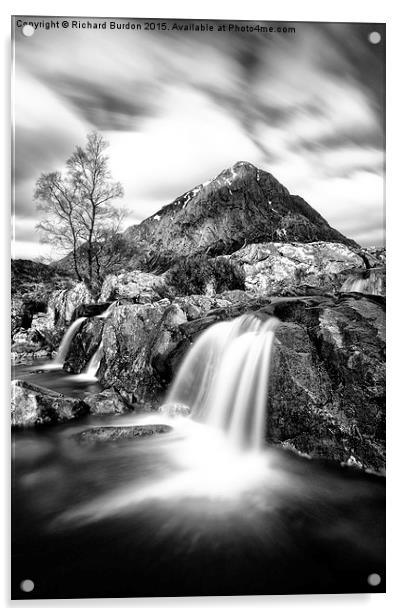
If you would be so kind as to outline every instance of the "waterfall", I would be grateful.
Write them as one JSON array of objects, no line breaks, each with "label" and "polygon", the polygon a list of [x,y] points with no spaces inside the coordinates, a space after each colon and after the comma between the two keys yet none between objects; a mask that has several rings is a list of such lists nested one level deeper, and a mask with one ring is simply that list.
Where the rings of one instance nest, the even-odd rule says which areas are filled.
[{"label": "waterfall", "polygon": [[[71,344],[74,337],[81,325],[88,317],[79,317],[71,324],[64,335],[54,358],[50,363],[40,366],[40,370],[51,370],[62,369]],[[96,374],[98,370],[102,356],[103,349],[102,342],[92,357],[82,375],[83,379],[96,380]],[[117,302],[115,301],[102,313],[93,318],[106,319],[110,314]]]},{"label": "waterfall", "polygon": [[102,340],[97,349],[90,360],[85,370],[82,374],[82,377],[86,380],[96,380],[96,375],[99,369],[100,364],[103,354],[103,343]]},{"label": "waterfall", "polygon": [[104,319],[108,318],[117,302],[117,300],[113,302],[112,302],[105,311],[95,317],[96,318],[100,319]]},{"label": "waterfall", "polygon": [[77,331],[81,325],[86,319],[86,317],[80,317],[73,322],[69,327],[64,335],[60,344],[56,355],[50,364],[45,367],[50,368],[57,369],[62,368],[68,352],[72,341]]},{"label": "waterfall", "polygon": [[268,392],[270,363],[274,342],[274,331],[279,321],[273,317],[265,322],[252,315],[246,315],[229,322],[224,322],[214,325],[201,335],[188,353],[168,394],[166,404],[184,404],[190,408],[192,418],[224,431],[235,446],[255,450],[262,449],[265,433],[265,417]]},{"label": "waterfall", "polygon": [[385,295],[385,286],[384,281],[385,277],[385,273],[383,269],[373,268],[372,269],[350,275],[343,284],[341,288],[341,292],[357,292],[365,294],[378,295]]}]

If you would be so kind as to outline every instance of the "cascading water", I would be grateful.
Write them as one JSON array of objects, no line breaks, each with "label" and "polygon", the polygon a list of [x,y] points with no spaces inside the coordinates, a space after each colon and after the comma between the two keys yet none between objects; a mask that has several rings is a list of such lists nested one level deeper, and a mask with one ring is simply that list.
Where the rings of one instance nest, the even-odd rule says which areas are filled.
[{"label": "cascading water", "polygon": [[83,371],[79,374],[75,374],[68,377],[70,381],[90,383],[91,382],[95,382],[98,380],[96,375],[99,369],[103,354],[103,345],[102,340],[97,349],[91,358]]},{"label": "cascading water", "polygon": [[93,355],[86,368],[82,375],[85,379],[90,380],[96,380],[96,376],[99,369],[101,360],[103,355],[103,343],[101,342],[98,348]]},{"label": "cascading water", "polygon": [[378,295],[385,296],[385,286],[384,282],[385,278],[384,270],[381,268],[373,268],[371,269],[348,276],[341,288],[341,292],[357,292],[365,294]]},{"label": "cascading water", "polygon": [[[69,327],[63,337],[55,357],[49,364],[41,365],[39,369],[42,370],[57,370],[62,369],[71,344],[75,335],[82,324],[88,317],[79,317]],[[102,355],[102,343],[93,356],[82,374],[84,380],[96,380],[96,374],[98,370]],[[117,302],[115,301],[102,313],[94,317],[102,320],[108,318]]]},{"label": "cascading water", "polygon": [[[84,520],[99,518],[128,507],[135,506],[149,499],[197,499],[204,498],[232,503],[246,494],[258,491],[260,485],[266,485],[268,456],[263,447],[265,432],[265,421],[269,382],[270,363],[275,342],[274,331],[279,322],[275,317],[264,322],[252,315],[245,315],[228,322],[222,322],[209,327],[198,339],[187,354],[167,397],[165,404],[167,416],[166,421],[174,430],[146,444],[148,453],[152,442],[163,452],[163,470],[148,480],[140,480],[99,500],[77,508],[63,515],[63,523],[80,523]],[[139,425],[161,423],[161,414],[135,415],[131,421]],[[170,406],[185,405],[191,408],[191,417],[170,416]],[[287,480],[279,470],[270,470],[271,486],[284,486]]]},{"label": "cascading water", "polygon": [[226,433],[231,443],[238,447],[254,450],[260,449],[264,441],[264,423],[268,392],[270,363],[274,342],[274,331],[279,321],[273,317],[265,322],[252,315],[244,315],[230,322],[219,323],[209,328],[197,341],[186,357],[172,386],[166,401],[167,405],[176,404],[183,404],[191,409],[191,418],[217,428]]},{"label": "cascading water", "polygon": [[112,302],[105,311],[95,317],[96,318],[101,319],[105,319],[109,317],[113,309],[117,302],[117,300],[113,302]]},{"label": "cascading water", "polygon": [[43,369],[62,369],[65,360],[70,347],[72,341],[77,331],[82,324],[86,319],[86,317],[80,317],[73,322],[69,327],[64,335],[60,344],[56,355],[52,361],[45,366],[40,367]]}]

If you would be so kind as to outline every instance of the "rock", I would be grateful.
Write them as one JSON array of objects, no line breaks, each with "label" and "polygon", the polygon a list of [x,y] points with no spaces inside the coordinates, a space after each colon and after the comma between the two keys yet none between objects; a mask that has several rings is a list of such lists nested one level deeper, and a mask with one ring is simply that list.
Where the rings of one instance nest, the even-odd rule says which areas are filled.
[{"label": "rock", "polygon": [[78,442],[88,444],[111,443],[118,441],[127,440],[153,436],[169,432],[172,430],[171,426],[163,424],[151,424],[149,425],[127,426],[107,426],[90,428],[78,434],[74,435],[74,437]]},{"label": "rock", "polygon": [[370,268],[375,267],[381,266],[385,266],[386,262],[386,247],[367,247],[359,249],[359,254],[363,255],[367,258]]},{"label": "rock", "polygon": [[352,456],[365,468],[382,471],[385,464],[385,314],[382,306],[370,300],[361,298],[345,298],[335,301],[319,301],[309,306],[302,302],[278,304],[273,306],[274,312],[281,320],[297,321],[284,323],[277,331],[277,344],[273,364],[268,411],[267,434],[272,441],[289,443],[296,449],[310,455],[345,462]]},{"label": "rock", "polygon": [[[11,322],[12,328],[11,332],[13,338],[16,330],[22,328],[26,330],[32,329],[36,329],[38,323],[43,329],[45,322],[47,328],[47,305],[45,300],[33,300],[30,294],[21,298],[17,297],[13,297],[11,307]],[[52,322],[52,327],[55,327]]]},{"label": "rock", "polygon": [[187,321],[192,321],[206,316],[211,310],[218,309],[231,309],[229,308],[237,303],[245,304],[256,298],[243,291],[228,291],[221,294],[215,295],[209,297],[201,295],[193,295],[175,298],[174,303],[182,309],[185,314]]},{"label": "rock", "polygon": [[163,405],[159,408],[159,412],[160,412],[168,417],[174,417],[181,416],[185,417],[190,415],[191,409],[186,405],[178,403],[168,403]]},{"label": "rock", "polygon": [[137,270],[115,275],[108,276],[103,284],[99,301],[102,302],[114,301],[120,299],[128,299],[133,300],[138,303],[148,303],[159,300],[164,287],[164,281],[163,277]]},{"label": "rock", "polygon": [[137,402],[145,400],[157,400],[163,388],[162,382],[156,378],[152,364],[154,357],[163,355],[176,345],[175,338],[178,334],[181,324],[186,323],[187,319],[185,314],[179,305],[164,300],[150,304],[126,304],[116,306],[105,323],[102,337],[104,353],[104,361],[101,365],[98,375],[101,383],[108,387],[113,386],[120,390],[134,393]]},{"label": "rock", "polygon": [[24,324],[24,299],[16,297],[12,297],[11,304],[11,332],[12,338],[15,331],[19,330]]},{"label": "rock", "polygon": [[217,300],[219,296],[219,298],[227,301],[230,305],[237,304],[247,304],[251,300],[255,299],[254,293],[241,290],[232,290],[230,291],[226,291],[217,296]]},{"label": "rock", "polygon": [[65,422],[82,416],[89,413],[89,407],[84,401],[68,397],[50,390],[18,380],[12,381],[11,398],[11,423],[13,427],[28,427],[46,424],[52,424]]},{"label": "rock", "polygon": [[245,275],[245,290],[272,295],[288,295],[300,287],[307,286],[319,288],[321,293],[339,290],[349,274],[351,269],[364,266],[362,258],[352,250],[343,244],[330,242],[312,242],[307,244],[297,243],[277,243],[251,244],[232,254],[229,258],[242,265]]},{"label": "rock", "polygon": [[43,358],[52,357],[48,349],[39,347],[36,345],[28,344],[26,345],[13,345],[11,352],[11,361],[13,365],[30,362],[34,360]]},{"label": "rock", "polygon": [[188,320],[193,320],[201,317],[208,313],[214,304],[214,302],[212,298],[201,295],[190,295],[192,296],[181,297],[175,298],[175,303],[182,309],[186,316]]},{"label": "rock", "polygon": [[27,329],[19,328],[14,333],[11,348],[11,357],[13,363],[19,363],[41,357],[50,357],[54,348],[54,346],[59,339],[58,332],[54,331],[50,333],[45,331],[43,332],[38,329],[31,328]]},{"label": "rock", "polygon": [[130,411],[131,407],[127,403],[123,397],[116,391],[109,389],[111,390],[105,390],[99,393],[91,394],[85,396],[84,401],[89,407],[91,415],[103,415],[114,414],[112,415],[122,414]]},{"label": "rock", "polygon": [[29,335],[28,331],[22,328],[21,328],[16,331],[16,332],[14,336],[14,343],[17,344],[26,344],[29,340]]},{"label": "rock", "polygon": [[50,297],[48,303],[48,309],[47,313],[49,322],[49,326],[55,326],[64,327],[71,322],[74,312],[80,305],[85,304],[92,303],[92,298],[88,290],[82,281],[71,288],[53,292]]},{"label": "rock", "polygon": [[49,329],[49,320],[47,312],[39,312],[33,316],[31,324],[31,329],[37,330],[41,331]]}]

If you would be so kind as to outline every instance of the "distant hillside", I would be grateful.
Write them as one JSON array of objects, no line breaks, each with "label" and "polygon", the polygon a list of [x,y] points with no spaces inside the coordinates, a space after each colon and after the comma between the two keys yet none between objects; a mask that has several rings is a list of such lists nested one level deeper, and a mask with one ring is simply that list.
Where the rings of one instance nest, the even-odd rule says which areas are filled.
[{"label": "distant hillside", "polygon": [[11,262],[11,290],[12,294],[21,294],[28,293],[33,290],[38,285],[49,285],[53,289],[62,288],[66,286],[66,282],[72,281],[73,277],[68,271],[64,270],[56,265],[49,265],[42,263],[24,259],[13,259]]}]

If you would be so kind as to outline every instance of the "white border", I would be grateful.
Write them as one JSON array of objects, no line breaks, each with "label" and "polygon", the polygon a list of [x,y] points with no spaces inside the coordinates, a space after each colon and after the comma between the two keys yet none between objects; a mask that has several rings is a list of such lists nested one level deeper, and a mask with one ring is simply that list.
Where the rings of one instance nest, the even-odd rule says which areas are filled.
[{"label": "white border", "polygon": [[[10,134],[9,76],[10,72],[10,15],[48,15],[160,17],[297,21],[387,22],[387,232],[388,266],[388,379],[389,386],[388,403],[388,578],[386,595],[322,595],[308,596],[208,598],[89,600],[9,602],[9,496],[10,474],[8,397],[3,397],[3,494],[2,523],[3,535],[0,577],[2,606],[19,614],[25,608],[39,613],[45,608],[74,610],[75,615],[89,609],[95,615],[101,609],[134,608],[136,613],[155,613],[162,609],[168,614],[183,608],[190,614],[202,613],[216,609],[222,614],[266,613],[270,609],[282,614],[339,616],[339,611],[356,616],[378,616],[380,610],[389,615],[401,603],[399,592],[401,532],[399,487],[401,483],[400,469],[402,424],[402,403],[395,386],[401,378],[399,316],[401,306],[398,295],[402,269],[399,248],[402,229],[400,212],[401,178],[401,155],[400,122],[401,92],[399,82],[401,56],[402,18],[397,2],[390,0],[337,0],[331,3],[314,0],[283,0],[273,3],[268,0],[240,0],[236,5],[235,0],[205,0],[196,4],[185,3],[181,0],[139,2],[72,0],[67,2],[16,0],[2,0],[0,23],[3,49],[2,80],[4,94],[1,98],[4,136]],[[0,167],[4,186],[2,205],[3,222],[0,226],[2,255],[1,266],[2,311],[3,325],[0,329],[0,346],[3,352],[2,380],[3,392],[8,392],[9,366],[9,317],[6,296],[9,289],[9,260],[10,142],[6,137],[0,149],[2,160]]]}]

